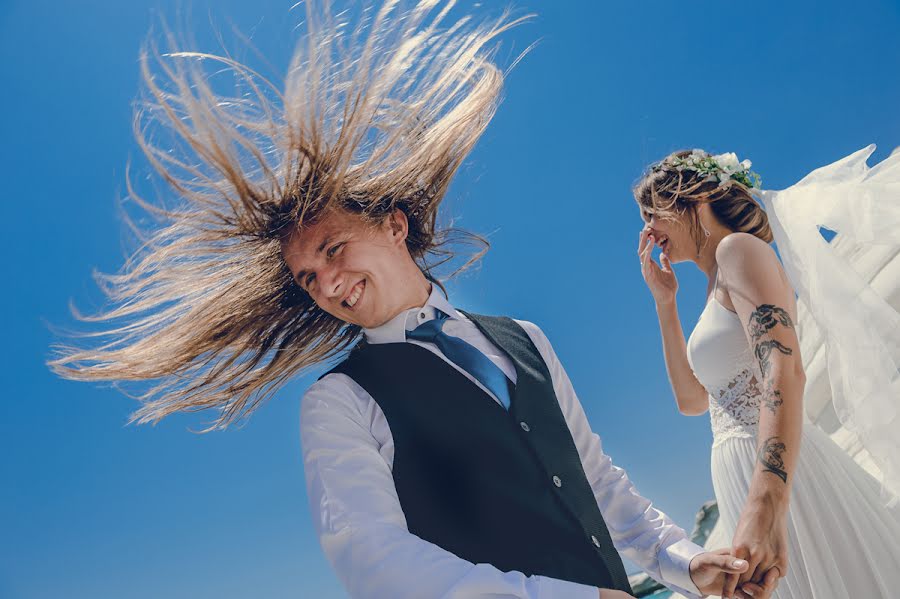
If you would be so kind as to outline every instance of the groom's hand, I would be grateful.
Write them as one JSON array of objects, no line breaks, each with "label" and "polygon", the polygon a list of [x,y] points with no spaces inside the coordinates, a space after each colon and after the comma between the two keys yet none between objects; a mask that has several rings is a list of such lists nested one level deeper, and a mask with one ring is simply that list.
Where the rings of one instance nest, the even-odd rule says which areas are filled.
[{"label": "groom's hand", "polygon": [[703,594],[712,594],[719,595],[723,590],[727,574],[739,574],[745,572],[749,567],[749,562],[734,557],[727,548],[701,553],[691,560],[689,568],[690,575],[693,582]]}]

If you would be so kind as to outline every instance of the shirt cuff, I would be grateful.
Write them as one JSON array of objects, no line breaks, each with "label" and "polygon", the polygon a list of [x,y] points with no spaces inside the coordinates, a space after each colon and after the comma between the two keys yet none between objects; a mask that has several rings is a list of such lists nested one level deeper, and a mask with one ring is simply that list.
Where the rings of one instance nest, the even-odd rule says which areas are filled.
[{"label": "shirt cuff", "polygon": [[543,576],[537,576],[540,581],[538,598],[543,599],[597,599],[599,592],[597,587],[590,586],[574,582]]},{"label": "shirt cuff", "polygon": [[664,584],[671,584],[679,587],[679,591],[686,591],[695,597],[705,597],[692,580],[690,574],[690,564],[693,557],[707,550],[687,539],[683,539],[670,545],[660,552],[659,559],[660,573]]}]

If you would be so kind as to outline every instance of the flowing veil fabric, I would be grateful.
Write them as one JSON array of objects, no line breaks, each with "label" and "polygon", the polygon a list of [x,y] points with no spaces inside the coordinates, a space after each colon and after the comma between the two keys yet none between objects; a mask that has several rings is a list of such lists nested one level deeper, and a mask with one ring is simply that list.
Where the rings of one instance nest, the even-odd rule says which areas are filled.
[{"label": "flowing veil fabric", "polygon": [[888,505],[895,506],[900,498],[900,315],[854,268],[853,264],[833,248],[819,230],[822,226],[855,243],[900,246],[900,153],[895,153],[872,168],[866,162],[876,148],[871,145],[830,165],[817,169],[789,188],[779,191],[761,191],[757,194],[764,205],[784,267],[799,298],[812,317],[800,333],[822,338],[835,411],[843,426],[856,435],[881,471],[882,492]]}]

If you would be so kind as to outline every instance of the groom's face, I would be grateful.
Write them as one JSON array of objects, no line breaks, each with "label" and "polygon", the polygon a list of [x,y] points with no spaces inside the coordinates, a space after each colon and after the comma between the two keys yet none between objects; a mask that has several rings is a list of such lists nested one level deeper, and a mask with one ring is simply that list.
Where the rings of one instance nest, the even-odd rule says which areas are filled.
[{"label": "groom's face", "polygon": [[304,289],[321,309],[343,321],[365,327],[378,326],[393,317],[405,300],[403,292],[408,287],[402,279],[405,270],[403,260],[411,260],[405,242],[408,229],[405,215],[399,210],[379,224],[372,225],[353,213],[331,210],[314,223],[293,231],[282,240],[282,255],[297,284]]}]

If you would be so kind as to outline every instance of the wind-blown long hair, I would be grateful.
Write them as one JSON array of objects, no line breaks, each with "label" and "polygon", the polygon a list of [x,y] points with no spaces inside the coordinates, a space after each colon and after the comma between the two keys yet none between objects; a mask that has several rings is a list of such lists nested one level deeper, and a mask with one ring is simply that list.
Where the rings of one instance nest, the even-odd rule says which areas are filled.
[{"label": "wind-blown long hair", "polygon": [[[155,423],[174,412],[214,409],[219,416],[203,433],[243,419],[296,373],[339,356],[358,339],[361,330],[322,311],[293,281],[280,252],[280,239],[290,227],[302,228],[330,209],[350,210],[375,223],[399,207],[409,218],[408,250],[427,278],[440,285],[433,269],[454,256],[448,244],[459,239],[476,243],[482,248],[451,276],[480,257],[488,247],[484,238],[451,229],[436,230],[437,210],[457,169],[484,131],[497,108],[503,77],[486,44],[527,17],[513,18],[506,14],[482,24],[467,16],[445,25],[452,2],[422,0],[405,9],[389,0],[379,7],[367,6],[353,23],[344,12],[332,17],[327,3],[306,9],[306,32],[297,46],[281,89],[231,56],[178,50],[178,40],[167,31],[165,53],[148,43],[139,56],[145,96],[135,111],[134,130],[138,144],[154,169],[176,194],[174,205],[144,199],[129,181],[127,197],[161,224],[143,234],[142,243],[117,274],[94,273],[110,304],[94,316],[71,308],[77,319],[102,325],[99,331],[75,333],[76,337],[96,340],[90,348],[57,343],[48,365],[62,377],[91,381],[136,381],[150,384],[134,397],[143,403],[128,422]],[[229,71],[241,93],[223,96],[214,91],[208,66]]]}]

